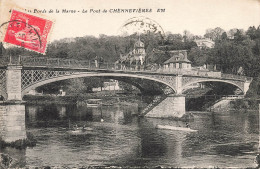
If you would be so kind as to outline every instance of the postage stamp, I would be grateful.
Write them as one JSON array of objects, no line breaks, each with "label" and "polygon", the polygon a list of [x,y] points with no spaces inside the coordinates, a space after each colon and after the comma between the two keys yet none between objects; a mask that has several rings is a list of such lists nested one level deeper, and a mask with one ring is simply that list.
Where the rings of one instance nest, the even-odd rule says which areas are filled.
[{"label": "postage stamp", "polygon": [[4,38],[4,42],[23,47],[23,48],[44,54],[46,50],[49,35],[53,25],[53,21],[43,18],[35,16],[16,10],[13,9],[12,12]]}]

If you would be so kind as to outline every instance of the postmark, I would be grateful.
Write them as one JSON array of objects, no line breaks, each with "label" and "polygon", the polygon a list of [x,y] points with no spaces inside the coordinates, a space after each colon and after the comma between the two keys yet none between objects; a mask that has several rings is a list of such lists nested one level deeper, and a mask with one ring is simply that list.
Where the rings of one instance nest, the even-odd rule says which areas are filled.
[{"label": "postmark", "polygon": [[12,12],[10,20],[8,22],[8,27],[7,27],[3,41],[14,45],[22,47],[29,50],[44,54],[46,50],[48,39],[53,25],[53,21],[43,18],[39,17],[29,14],[13,9]]},{"label": "postmark", "polygon": [[137,17],[133,17],[129,19],[119,28],[118,33],[122,35],[126,34],[129,35],[136,33],[144,34],[148,34],[149,35],[150,33],[159,34],[162,39],[166,38],[165,37],[165,34],[163,28],[155,21],[147,17],[141,16]]}]

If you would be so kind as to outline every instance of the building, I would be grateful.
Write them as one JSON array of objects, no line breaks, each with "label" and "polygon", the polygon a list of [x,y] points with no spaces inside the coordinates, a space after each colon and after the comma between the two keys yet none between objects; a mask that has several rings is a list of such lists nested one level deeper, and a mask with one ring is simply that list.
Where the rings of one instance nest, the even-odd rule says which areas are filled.
[{"label": "building", "polygon": [[43,95],[43,91],[42,93],[37,92],[36,89],[33,89],[29,91],[26,95]]},{"label": "building", "polygon": [[104,91],[115,91],[122,90],[119,85],[118,81],[116,80],[110,79],[109,81],[105,82],[104,83],[104,88],[103,86],[101,90],[101,87],[95,88],[92,89],[93,92]]},{"label": "building", "polygon": [[117,80],[110,79],[108,82],[104,82],[104,85],[103,90],[114,90],[112,91],[117,90],[121,90],[121,87],[120,89],[119,84]]},{"label": "building", "polygon": [[138,40],[134,45],[134,49],[128,53],[124,55],[120,55],[120,59],[116,62],[118,63],[125,64],[125,66],[133,65],[137,66],[136,67],[144,64],[145,59],[146,55],[144,43],[140,40],[140,36]]},{"label": "building", "polygon": [[61,90],[60,88],[59,93],[58,95],[61,96],[65,96],[66,94],[65,90],[64,92],[62,88]]},{"label": "building", "polygon": [[187,58],[187,51],[185,50],[177,50],[175,51],[171,51],[167,52],[171,55],[171,58],[167,60],[163,63],[164,67],[164,70],[168,70],[181,69],[191,69],[191,60],[190,62]]},{"label": "building", "polygon": [[146,53],[145,51],[144,44],[145,43],[141,42],[140,37],[137,42],[134,44],[134,48],[132,52],[132,56],[131,57],[135,58],[135,60],[139,61],[142,66],[143,64],[143,63],[145,60]]},{"label": "building", "polygon": [[213,48],[215,44],[215,42],[210,39],[206,38],[202,39],[198,39],[196,40],[195,41],[197,45],[200,49],[205,48]]}]

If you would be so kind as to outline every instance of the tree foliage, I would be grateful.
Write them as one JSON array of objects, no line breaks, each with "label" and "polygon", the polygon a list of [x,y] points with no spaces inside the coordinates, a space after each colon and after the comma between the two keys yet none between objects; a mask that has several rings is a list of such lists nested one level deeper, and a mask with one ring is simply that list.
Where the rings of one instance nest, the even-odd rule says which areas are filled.
[{"label": "tree foliage", "polygon": [[214,41],[220,40],[221,38],[221,36],[224,31],[222,28],[218,27],[217,27],[213,29],[208,29],[206,30],[206,34],[203,36],[206,38],[212,39]]}]

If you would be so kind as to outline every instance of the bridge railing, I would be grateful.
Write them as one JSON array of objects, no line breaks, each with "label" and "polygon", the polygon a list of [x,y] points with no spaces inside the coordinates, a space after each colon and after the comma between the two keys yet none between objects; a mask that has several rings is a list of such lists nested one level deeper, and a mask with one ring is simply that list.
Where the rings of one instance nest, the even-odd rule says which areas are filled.
[{"label": "bridge railing", "polygon": [[[76,68],[80,68],[97,69],[116,70],[138,71],[144,71],[144,66],[128,65],[118,63],[100,62],[96,62],[93,60],[82,60],[68,59],[52,58],[40,57],[38,58],[25,58],[21,59],[21,64],[25,66],[30,66],[49,67],[57,67]],[[148,71],[150,70],[145,70]]]},{"label": "bridge railing", "polygon": [[222,78],[233,79],[238,79],[246,81],[252,81],[253,78],[251,77],[243,76],[241,75],[227,74],[222,73],[221,76]]},{"label": "bridge railing", "polygon": [[10,63],[10,58],[4,57],[3,56],[0,60],[0,66],[4,66]]},{"label": "bridge railing", "polygon": [[208,71],[204,70],[192,69],[165,69],[161,68],[157,70],[157,72],[166,73],[172,74],[171,73],[183,75],[201,76],[217,77],[221,77],[221,72]]}]

